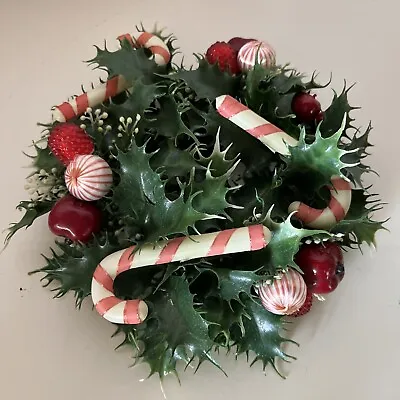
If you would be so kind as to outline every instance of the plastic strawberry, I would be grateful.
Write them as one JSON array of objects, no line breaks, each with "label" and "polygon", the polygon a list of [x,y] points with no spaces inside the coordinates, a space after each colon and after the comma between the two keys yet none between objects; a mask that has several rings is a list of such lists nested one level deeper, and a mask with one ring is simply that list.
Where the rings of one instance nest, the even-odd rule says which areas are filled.
[{"label": "plastic strawberry", "polygon": [[313,302],[313,294],[309,289],[307,292],[307,296],[305,302],[301,308],[296,312],[290,315],[292,317],[299,317],[304,315],[308,313],[310,310],[312,306]]},{"label": "plastic strawberry", "polygon": [[48,140],[48,145],[52,152],[64,165],[68,165],[75,157],[77,155],[83,155],[92,154],[94,150],[94,143],[88,134],[80,127],[72,123],[60,123],[51,130]]},{"label": "plastic strawberry", "polygon": [[210,64],[214,64],[218,63],[219,69],[222,71],[227,71],[233,74],[236,74],[240,72],[239,66],[237,60],[237,53],[233,47],[229,44],[225,42],[217,42],[208,48],[206,55],[206,59]]}]

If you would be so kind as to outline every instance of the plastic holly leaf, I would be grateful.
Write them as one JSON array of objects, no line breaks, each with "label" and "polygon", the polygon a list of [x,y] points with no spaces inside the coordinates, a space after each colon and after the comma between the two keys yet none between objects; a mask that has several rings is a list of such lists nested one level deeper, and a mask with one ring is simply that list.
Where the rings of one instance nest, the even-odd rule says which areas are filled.
[{"label": "plastic holly leaf", "polygon": [[51,249],[52,257],[43,256],[46,261],[46,265],[39,269],[33,270],[30,274],[42,273],[45,274],[41,281],[46,280],[45,288],[53,282],[58,282],[59,286],[51,290],[56,292],[54,298],[60,298],[72,291],[74,292],[76,307],[80,308],[83,301],[91,292],[91,285],[93,273],[101,260],[110,254],[121,249],[114,244],[111,244],[107,237],[101,239],[96,236],[89,244],[72,246],[61,242],[56,242],[57,250]]},{"label": "plastic holly leaf", "polygon": [[313,142],[309,144],[306,141],[306,131],[304,127],[302,128],[298,145],[293,147],[289,147],[290,155],[287,159],[288,167],[286,173],[297,171],[310,171],[314,172],[315,178],[320,180],[319,184],[322,186],[329,183],[332,176],[339,176],[345,178],[344,169],[350,167],[357,165],[357,163],[351,164],[344,161],[344,156],[357,151],[358,149],[346,150],[339,147],[339,142],[344,131],[346,123],[346,115],[342,120],[342,124],[336,133],[328,137],[322,137],[319,127],[316,132]]},{"label": "plastic holly leaf", "polygon": [[193,296],[190,292],[188,283],[183,277],[171,276],[163,287],[163,291],[158,291],[154,296],[147,298],[153,308],[147,321],[136,329],[136,339],[144,343],[144,349],[140,356],[141,360],[149,364],[150,370],[149,376],[157,373],[161,380],[166,376],[172,373],[177,374],[177,361],[184,361],[187,367],[194,361],[198,361],[195,373],[204,361],[210,362],[222,370],[210,353],[215,344],[208,335],[209,322],[202,318],[200,314],[194,309]]},{"label": "plastic holly leaf", "polygon": [[363,174],[369,172],[373,172],[370,167],[362,163],[362,160],[366,158],[370,153],[366,150],[370,147],[373,147],[373,145],[369,143],[369,135],[372,129],[371,123],[367,128],[363,134],[359,135],[359,131],[356,131],[351,139],[348,143],[343,144],[343,148],[348,151],[353,151],[342,157],[344,161],[350,164],[358,164],[352,167],[347,168],[348,175],[351,180],[356,184],[362,187],[363,186],[362,177]]},{"label": "plastic holly leaf", "polygon": [[151,116],[149,120],[148,126],[155,129],[159,135],[174,139],[178,137],[179,135],[184,134],[192,138],[196,143],[197,140],[194,134],[185,124],[182,120],[182,115],[189,109],[184,105],[178,104],[174,98],[175,97],[168,95],[170,96],[165,96],[159,99],[160,104],[158,112]]},{"label": "plastic holly leaf", "polygon": [[149,80],[153,79],[153,73],[157,71],[160,72],[164,71],[164,68],[160,67],[152,60],[148,57],[144,48],[140,48],[136,49],[129,45],[124,45],[118,51],[110,52],[105,46],[104,50],[95,45],[97,54],[93,59],[86,61],[90,65],[97,65],[95,68],[107,71],[110,76],[114,76],[123,75],[128,82],[134,82],[141,79],[146,76]]},{"label": "plastic holly leaf", "polygon": [[23,154],[33,160],[32,166],[35,171],[45,170],[47,172],[53,171],[51,170],[55,168],[58,170],[63,170],[64,166],[60,162],[53,154],[47,146],[43,148],[39,146],[35,143],[32,144],[36,152],[35,156],[24,153]]},{"label": "plastic holly leaf", "polygon": [[170,177],[175,177],[173,176],[182,177],[187,176],[194,168],[200,170],[206,170],[193,156],[189,150],[182,150],[176,147],[172,139],[168,139],[161,143],[158,152],[151,158],[150,163],[152,169],[160,173],[165,173]]},{"label": "plastic holly leaf", "polygon": [[186,198],[184,188],[181,184],[179,196],[172,201],[167,197],[165,187],[166,183],[150,166],[150,159],[155,153],[148,154],[145,149],[146,145],[139,147],[133,139],[129,150],[125,153],[120,151],[116,157],[120,165],[119,173],[120,181],[113,192],[112,201],[118,208],[121,219],[130,219],[135,221],[135,225],[140,227],[144,236],[145,240],[152,242],[169,235],[180,234],[188,234],[188,227],[193,227],[197,221],[209,218],[219,218],[217,216],[197,211],[193,206],[193,202],[198,193],[191,194]]},{"label": "plastic holly leaf", "polygon": [[236,190],[239,186],[231,187],[228,186],[228,181],[236,168],[240,161],[239,159],[226,173],[220,176],[215,176],[210,172],[213,168],[213,161],[211,161],[206,171],[204,180],[199,182],[193,183],[193,191],[199,193],[193,200],[193,206],[198,210],[210,214],[226,214],[225,210],[229,208],[242,208],[230,203],[226,200],[226,197],[230,191]]},{"label": "plastic holly leaf", "polygon": [[322,230],[317,230],[299,229],[294,227],[291,222],[291,218],[295,213],[290,214],[284,222],[278,223],[273,221],[271,217],[272,207],[263,222],[272,232],[272,237],[270,242],[265,251],[269,254],[272,267],[276,270],[285,270],[289,267],[295,268],[300,272],[302,272],[293,259],[299,250],[301,243],[304,238],[311,237],[315,235],[324,234],[329,238],[329,232]]},{"label": "plastic holly leaf", "polygon": [[174,80],[181,80],[185,82],[187,86],[194,90],[198,99],[207,99],[211,101],[215,100],[216,97],[226,94],[226,95],[235,93],[239,82],[239,78],[232,75],[219,69],[218,64],[211,65],[202,56],[196,56],[199,64],[197,69],[186,70],[182,67],[175,72],[164,77]]},{"label": "plastic holly leaf", "polygon": [[215,274],[218,280],[217,292],[213,292],[213,295],[217,295],[229,303],[235,300],[240,303],[242,302],[240,295],[244,293],[251,297],[251,289],[254,284],[260,281],[263,278],[252,271],[245,271],[221,268],[196,268],[200,273],[209,272]]},{"label": "plastic holly leaf", "polygon": [[377,221],[372,219],[374,213],[382,209],[385,203],[376,198],[377,194],[370,194],[366,191],[362,190],[352,190],[352,202],[349,210],[345,218],[336,224],[332,231],[336,233],[346,234],[345,242],[351,247],[355,245],[359,247],[364,243],[370,246],[376,246],[375,238],[376,234],[379,230],[387,230],[383,225],[389,220]]},{"label": "plastic holly leaf", "polygon": [[221,176],[227,173],[237,161],[239,156],[238,153],[233,159],[228,159],[227,156],[232,146],[232,143],[230,144],[223,150],[222,149],[220,141],[220,129],[218,129],[215,139],[214,146],[211,155],[205,156],[197,146],[194,151],[198,154],[199,159],[199,163],[205,167],[210,167],[212,172],[213,176]]},{"label": "plastic holly leaf", "polygon": [[263,371],[270,364],[280,376],[283,377],[276,367],[276,359],[280,359],[286,361],[296,358],[285,353],[282,349],[283,344],[289,342],[294,344],[298,344],[290,339],[283,338],[279,333],[283,327],[283,321],[282,316],[275,315],[269,312],[256,302],[248,298],[245,302],[245,311],[249,317],[243,319],[245,334],[236,340],[237,350],[238,355],[245,353],[249,359],[250,352],[255,353],[255,357],[251,363],[251,366],[258,361],[262,361]]},{"label": "plastic holly leaf", "polygon": [[[348,98],[348,94],[354,85],[347,88],[345,83],[342,93],[339,96],[335,91],[331,105],[324,111],[324,118],[322,123],[320,129],[322,136],[327,137],[332,135],[340,129],[346,135],[348,129],[355,129],[352,123],[354,119],[350,117],[350,111],[358,109],[361,107],[353,107],[349,105]],[[343,115],[345,115],[345,121],[343,125]]]},{"label": "plastic holly leaf", "polygon": [[8,229],[8,233],[5,239],[5,245],[7,245],[18,230],[30,227],[36,219],[43,215],[47,214],[52,208],[55,202],[49,201],[34,202],[30,201],[21,201],[16,208],[19,210],[24,211],[24,215],[18,223],[13,223]]}]

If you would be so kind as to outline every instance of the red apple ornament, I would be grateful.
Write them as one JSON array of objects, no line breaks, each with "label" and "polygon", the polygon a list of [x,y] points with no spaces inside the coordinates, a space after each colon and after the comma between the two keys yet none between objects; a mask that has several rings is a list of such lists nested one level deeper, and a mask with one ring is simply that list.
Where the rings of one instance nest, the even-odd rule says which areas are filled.
[{"label": "red apple ornament", "polygon": [[233,38],[228,41],[228,42],[237,54],[241,48],[246,44],[251,41],[255,41],[255,39],[251,39],[238,37],[233,37]]},{"label": "red apple ornament", "polygon": [[335,243],[328,242],[326,243],[304,245],[296,255],[295,261],[300,268],[304,273],[303,277],[310,291],[315,294],[326,294],[334,291],[342,280],[345,273],[342,249]]},{"label": "red apple ornament", "polygon": [[315,121],[318,123],[323,119],[323,113],[321,110],[321,105],[317,99],[316,100],[316,95],[312,95],[308,93],[303,92],[295,95],[292,101],[292,108],[293,112],[301,122],[307,123],[311,123]]},{"label": "red apple ornament", "polygon": [[79,200],[70,195],[66,195],[57,202],[49,213],[48,220],[48,224],[49,228],[53,234],[67,238],[73,241],[87,242],[92,238],[92,234],[98,232],[101,226],[101,212],[94,204]]}]

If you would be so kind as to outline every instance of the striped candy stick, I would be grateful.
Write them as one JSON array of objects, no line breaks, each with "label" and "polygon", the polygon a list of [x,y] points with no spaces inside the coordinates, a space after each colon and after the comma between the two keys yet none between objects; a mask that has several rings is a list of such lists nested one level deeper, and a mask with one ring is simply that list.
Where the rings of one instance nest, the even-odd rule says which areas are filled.
[{"label": "striped candy stick", "polygon": [[[244,105],[228,95],[223,95],[216,98],[216,107],[219,114],[228,119],[241,128],[259,140],[272,151],[286,156],[290,156],[289,146],[293,147],[297,145],[298,141],[290,136],[274,125],[264,119]],[[289,212],[297,211],[296,217],[306,225],[312,228],[327,229],[334,225],[345,217],[350,207],[352,195],[350,184],[342,178],[336,176],[332,176],[330,189],[331,197],[329,204],[325,209],[319,209],[313,208],[299,201],[293,202],[289,207]]]},{"label": "striped candy stick", "polygon": [[253,225],[251,226],[195,236],[185,236],[166,241],[161,241],[156,247],[150,244],[146,245],[134,252],[135,247],[130,247],[112,254],[103,259],[95,270],[92,281],[91,292],[93,302],[98,313],[112,323],[125,324],[139,324],[146,319],[148,312],[148,305],[141,299],[121,300],[115,296],[113,287],[115,278],[120,274],[128,270],[153,265],[160,265],[172,262],[178,262],[205,257],[259,250],[267,246],[271,238],[271,233],[264,225]]},{"label": "striped candy stick", "polygon": [[[81,115],[85,112],[88,107],[96,107],[105,101],[130,88],[131,84],[127,82],[121,74],[112,78],[106,82],[89,91],[78,96],[69,102],[65,102],[53,108],[52,113],[52,117],[53,121],[64,122]],[[171,54],[167,45],[159,37],[147,32],[142,32],[134,42],[132,35],[126,34],[121,35],[117,38],[120,42],[126,38],[135,48],[137,43],[137,45],[147,48],[152,52],[155,61],[157,65],[165,65],[171,60]]]}]

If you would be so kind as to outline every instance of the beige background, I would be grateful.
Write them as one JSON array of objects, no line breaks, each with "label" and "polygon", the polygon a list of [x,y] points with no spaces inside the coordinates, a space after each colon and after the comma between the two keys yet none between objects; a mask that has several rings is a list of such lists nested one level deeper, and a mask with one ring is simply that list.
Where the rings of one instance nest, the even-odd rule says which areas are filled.
[{"label": "beige background", "polygon": [[[372,165],[381,173],[381,180],[372,174],[368,180],[389,204],[382,215],[393,217],[388,226],[392,232],[378,234],[378,252],[367,249],[363,257],[357,251],[346,255],[347,275],[339,289],[296,326],[294,337],[302,346],[290,350],[300,359],[284,368],[289,376],[284,382],[269,369],[266,377],[258,364],[250,369],[243,358],[236,364],[232,358],[219,357],[229,375],[228,380],[211,366],[205,364],[195,376],[190,370],[182,375],[183,386],[179,388],[173,379],[164,383],[168,399],[242,399],[251,394],[266,399],[330,400],[337,399],[399,399],[400,271],[398,259],[399,215],[399,180],[397,174],[399,158],[400,133],[397,121],[399,110],[399,8],[396,0],[304,0],[190,1],[168,0],[138,1],[72,0],[60,1],[0,0],[0,76],[1,182],[2,186],[0,226],[5,227],[20,216],[14,208],[18,201],[25,198],[23,187],[28,170],[22,168],[29,161],[21,154],[40,133],[36,121],[49,121],[51,106],[64,100],[98,75],[80,61],[94,56],[93,44],[102,44],[105,38],[112,41],[117,34],[134,31],[134,25],[143,21],[149,28],[157,20],[179,38],[179,45],[190,61],[192,52],[203,52],[215,40],[226,40],[235,35],[251,36],[270,41],[277,50],[279,62],[290,61],[303,72],[320,71],[323,81],[334,71],[333,87],[340,91],[344,79],[358,83],[351,93],[351,102],[364,108],[356,113],[358,124],[365,127],[371,118],[374,124]],[[72,297],[53,301],[50,291],[41,287],[38,276],[28,277],[27,272],[42,264],[40,252],[46,252],[53,240],[43,218],[28,231],[19,233],[0,258],[0,398],[5,400],[26,399],[163,399],[157,378],[139,382],[146,374],[146,367],[129,368],[131,363],[129,351],[113,351],[120,339],[110,339],[113,327],[91,310],[90,300],[80,312],[75,311]],[[325,103],[332,93],[326,91]]]}]

